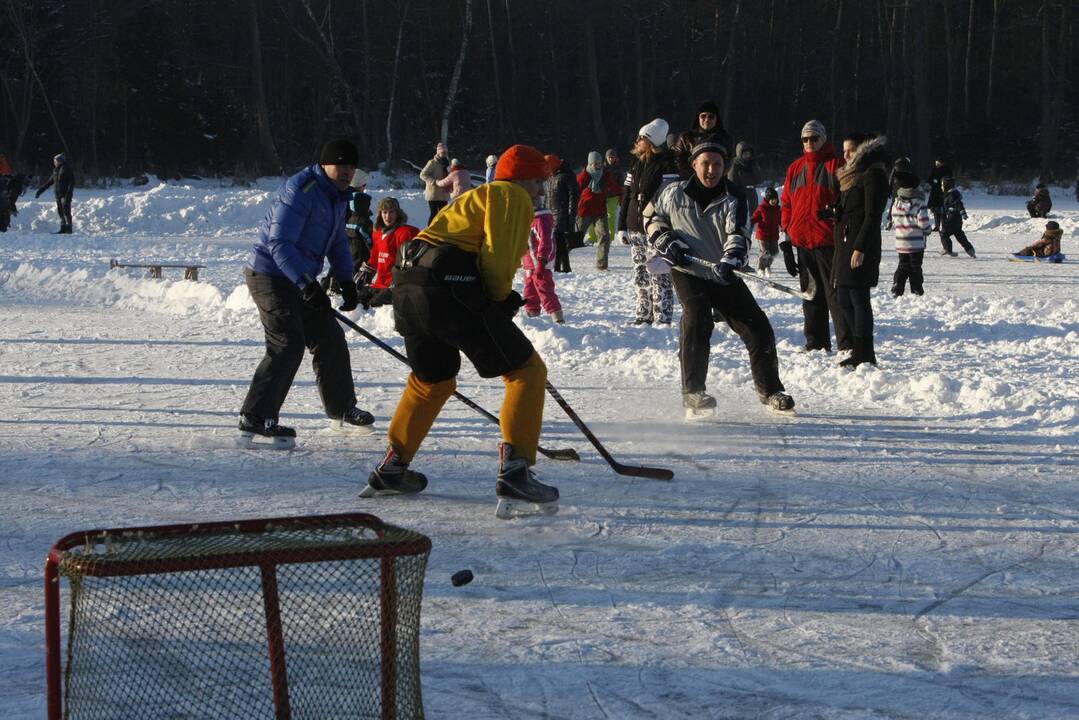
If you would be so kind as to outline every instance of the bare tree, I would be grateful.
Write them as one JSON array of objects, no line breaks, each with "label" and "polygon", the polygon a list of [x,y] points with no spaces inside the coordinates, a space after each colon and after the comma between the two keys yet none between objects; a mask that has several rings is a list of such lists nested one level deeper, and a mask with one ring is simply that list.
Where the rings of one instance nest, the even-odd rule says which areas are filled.
[{"label": "bare tree", "polygon": [[411,0],[406,0],[400,18],[394,52],[393,68],[390,77],[390,91],[385,130],[387,146],[385,164],[387,170],[391,167],[394,147],[392,129],[392,125],[399,74],[399,63],[404,29],[408,16]]},{"label": "bare tree", "polygon": [[251,86],[256,119],[258,152],[255,159],[254,170],[260,174],[267,171],[280,174],[282,167],[270,129],[269,114],[264,87],[263,70],[262,46],[258,16],[258,0],[249,0],[247,7],[251,42]]},{"label": "bare tree", "polygon": [[467,54],[468,40],[471,34],[473,17],[472,12],[472,0],[465,0],[465,13],[464,26],[461,36],[460,49],[448,90],[442,116],[440,139],[445,143],[448,142],[450,116],[457,94],[461,76]]}]

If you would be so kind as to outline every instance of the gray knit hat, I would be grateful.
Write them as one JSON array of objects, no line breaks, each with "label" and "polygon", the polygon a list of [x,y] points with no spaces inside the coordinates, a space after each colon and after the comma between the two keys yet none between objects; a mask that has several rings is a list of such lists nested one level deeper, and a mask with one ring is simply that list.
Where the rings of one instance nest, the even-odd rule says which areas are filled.
[{"label": "gray knit hat", "polygon": [[822,140],[827,139],[827,134],[824,125],[819,121],[815,119],[812,119],[805,123],[801,131],[801,137],[806,137],[812,135],[818,135]]}]

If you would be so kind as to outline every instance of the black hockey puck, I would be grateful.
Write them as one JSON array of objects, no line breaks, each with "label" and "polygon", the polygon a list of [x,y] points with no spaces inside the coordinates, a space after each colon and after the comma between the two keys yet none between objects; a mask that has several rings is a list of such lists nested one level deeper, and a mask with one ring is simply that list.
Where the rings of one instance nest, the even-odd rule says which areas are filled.
[{"label": "black hockey puck", "polygon": [[470,583],[473,579],[473,574],[469,569],[464,569],[453,574],[451,578],[451,582],[454,587],[459,587]]}]

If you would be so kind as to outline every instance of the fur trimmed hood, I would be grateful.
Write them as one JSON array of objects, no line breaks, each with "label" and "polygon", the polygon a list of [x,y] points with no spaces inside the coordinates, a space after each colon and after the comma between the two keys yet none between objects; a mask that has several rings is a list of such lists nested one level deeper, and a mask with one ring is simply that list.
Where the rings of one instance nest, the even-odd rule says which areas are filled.
[{"label": "fur trimmed hood", "polygon": [[883,135],[866,141],[859,145],[850,161],[836,172],[840,185],[840,190],[845,191],[857,184],[866,171],[874,167],[885,168],[889,160],[887,149],[887,138]]}]

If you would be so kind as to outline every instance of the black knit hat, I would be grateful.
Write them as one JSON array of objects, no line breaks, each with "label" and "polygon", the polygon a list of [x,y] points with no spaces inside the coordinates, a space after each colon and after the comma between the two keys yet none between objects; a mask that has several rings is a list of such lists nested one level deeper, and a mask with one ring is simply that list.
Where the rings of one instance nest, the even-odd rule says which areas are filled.
[{"label": "black knit hat", "polygon": [[709,100],[704,102],[698,107],[697,114],[700,115],[701,113],[708,112],[712,113],[719,117],[719,106],[713,101]]},{"label": "black knit hat", "polygon": [[714,140],[709,137],[703,141],[693,146],[690,152],[690,162],[698,156],[706,152],[720,153],[726,162],[728,150],[725,145]]},{"label": "black knit hat", "polygon": [[1055,221],[1049,221],[1046,225],[1046,230],[1059,230],[1060,228],[1059,224]]},{"label": "black knit hat", "polygon": [[322,147],[319,158],[319,164],[326,165],[344,165],[359,166],[359,154],[355,145],[347,139],[335,139],[327,142]]}]

